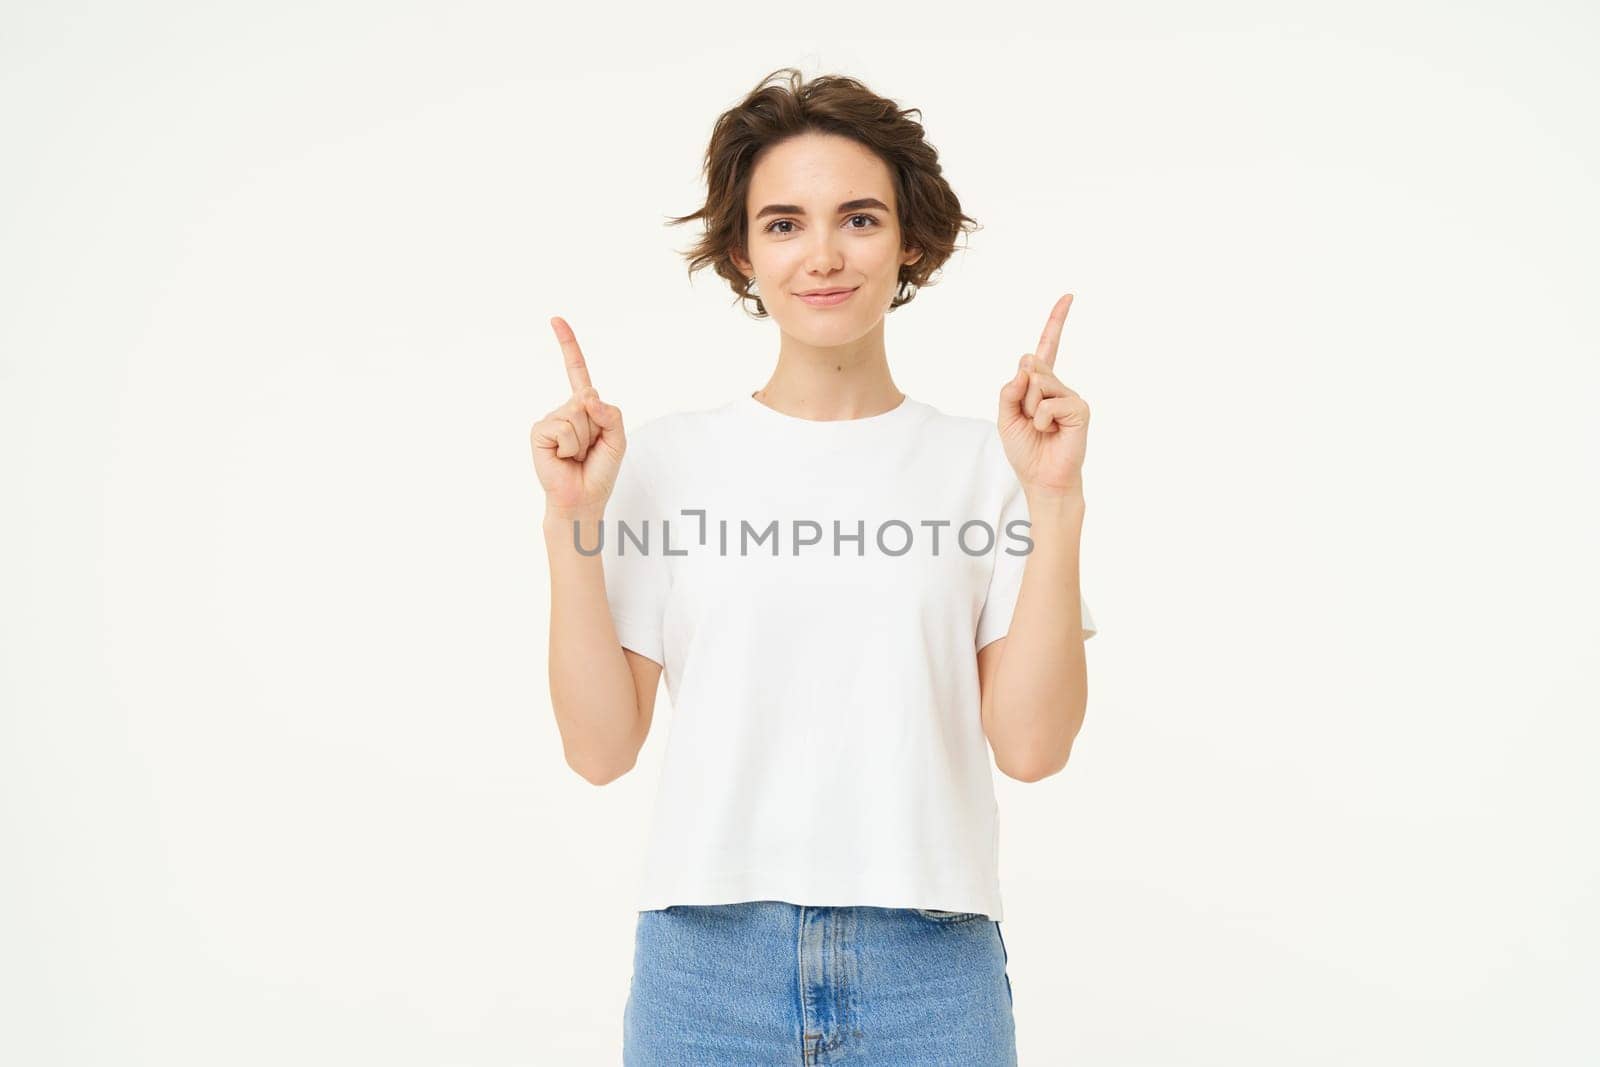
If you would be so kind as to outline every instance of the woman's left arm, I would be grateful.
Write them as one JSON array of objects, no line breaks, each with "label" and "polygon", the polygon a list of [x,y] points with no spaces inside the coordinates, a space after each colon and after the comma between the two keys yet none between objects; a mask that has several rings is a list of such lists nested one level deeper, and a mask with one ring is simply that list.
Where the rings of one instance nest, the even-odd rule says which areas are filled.
[{"label": "woman's left arm", "polygon": [[1002,773],[1029,783],[1059,772],[1066,765],[1075,738],[1084,720],[1087,700],[1086,660],[1080,607],[1079,550],[1085,503],[1081,493],[1062,496],[1028,496],[1032,541],[1007,636],[986,645],[978,654],[983,727]]},{"label": "woman's left arm", "polygon": [[1085,508],[1081,475],[1090,413],[1086,402],[1057,378],[1054,368],[1061,333],[1072,299],[1068,293],[1055,304],[1035,352],[1020,359],[1017,373],[1000,392],[998,426],[1004,449],[1027,498],[1032,544],[1006,636],[978,652],[983,726],[1001,772],[1023,781],[1036,781],[1063,769],[1085,715],[1087,696],[1086,662],[1080,605],[1079,550]]}]

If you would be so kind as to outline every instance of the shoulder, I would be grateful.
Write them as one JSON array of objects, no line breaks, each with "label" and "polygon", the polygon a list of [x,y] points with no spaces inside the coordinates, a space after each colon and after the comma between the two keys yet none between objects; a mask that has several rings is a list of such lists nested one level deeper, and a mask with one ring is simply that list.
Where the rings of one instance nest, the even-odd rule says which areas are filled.
[{"label": "shoulder", "polygon": [[1003,481],[1010,468],[1005,456],[997,425],[994,419],[948,413],[924,404],[930,413],[917,427],[930,445],[934,445],[952,461],[962,457],[975,464],[990,477],[996,477]]},{"label": "shoulder", "polygon": [[701,409],[650,413],[631,423],[625,410],[623,417],[629,457],[647,457],[643,464],[659,474],[677,468],[719,442],[728,440],[729,430],[725,423],[729,413],[726,406]]},{"label": "shoulder", "polygon": [[624,424],[629,448],[640,446],[651,451],[668,451],[688,446],[695,440],[711,432],[721,413],[720,409],[711,409],[657,413],[645,416],[636,423],[627,421],[627,412],[624,413]]},{"label": "shoulder", "polygon": [[975,445],[986,444],[991,436],[998,444],[998,430],[995,419],[949,413],[924,402],[920,404],[926,414],[919,427],[925,432],[943,437],[962,440]]}]

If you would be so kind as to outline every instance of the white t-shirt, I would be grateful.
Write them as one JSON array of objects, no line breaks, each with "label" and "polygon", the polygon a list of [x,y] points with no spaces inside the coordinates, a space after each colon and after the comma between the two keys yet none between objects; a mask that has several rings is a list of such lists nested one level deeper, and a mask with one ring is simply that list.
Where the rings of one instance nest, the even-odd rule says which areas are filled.
[{"label": "white t-shirt", "polygon": [[[908,396],[888,413],[826,422],[788,416],[746,395],[720,407],[660,416],[629,430],[628,449],[604,516],[602,558],[608,601],[621,645],[663,664],[672,719],[638,899],[639,910],[768,899],[815,906],[863,905],[979,912],[1002,919],[998,874],[998,816],[989,746],[981,725],[977,649],[1007,634],[1030,542],[1026,501],[991,420],[947,415]],[[1080,602],[1085,637],[1095,630],[1087,603]]]}]

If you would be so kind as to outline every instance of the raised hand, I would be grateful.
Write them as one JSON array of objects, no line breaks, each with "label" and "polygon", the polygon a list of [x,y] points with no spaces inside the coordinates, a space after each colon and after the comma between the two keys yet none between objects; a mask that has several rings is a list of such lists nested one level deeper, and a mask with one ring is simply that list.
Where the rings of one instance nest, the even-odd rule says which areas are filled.
[{"label": "raised hand", "polygon": [[1087,403],[1056,376],[1054,368],[1061,332],[1073,299],[1069,293],[1058,300],[1049,317],[1035,352],[1021,357],[1015,376],[1000,390],[998,426],[1006,456],[1028,494],[1062,496],[1082,492],[1082,471],[1090,413]]},{"label": "raised hand", "polygon": [[602,402],[588,375],[586,362],[571,327],[557,316],[550,321],[562,350],[572,396],[532,426],[530,437],[535,469],[550,508],[569,511],[602,509],[613,488],[627,446],[621,410]]}]

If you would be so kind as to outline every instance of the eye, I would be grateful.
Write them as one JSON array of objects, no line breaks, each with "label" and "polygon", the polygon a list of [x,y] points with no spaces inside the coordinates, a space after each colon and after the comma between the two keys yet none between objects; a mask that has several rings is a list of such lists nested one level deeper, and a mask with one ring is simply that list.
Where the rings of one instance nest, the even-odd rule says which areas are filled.
[{"label": "eye", "polygon": [[[865,226],[851,226],[847,228],[862,229],[872,228],[882,225],[877,218],[869,214],[858,213],[847,217],[852,222],[857,219],[864,219],[871,225]],[[793,226],[793,219],[781,218],[775,220],[764,227],[763,232],[768,233],[776,232],[786,234],[792,231],[787,230],[775,231],[775,227],[782,225]]]}]

